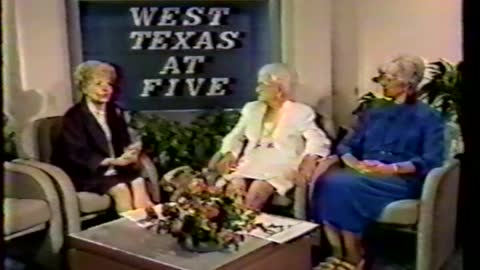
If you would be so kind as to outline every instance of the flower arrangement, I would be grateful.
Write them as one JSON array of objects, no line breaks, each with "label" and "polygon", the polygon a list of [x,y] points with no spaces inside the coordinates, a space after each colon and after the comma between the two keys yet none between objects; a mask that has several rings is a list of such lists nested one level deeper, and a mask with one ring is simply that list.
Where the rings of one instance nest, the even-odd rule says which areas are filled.
[{"label": "flower arrangement", "polygon": [[248,231],[256,227],[255,220],[257,213],[254,211],[246,208],[234,198],[226,195],[221,189],[213,186],[208,186],[205,178],[202,173],[197,173],[191,181],[187,188],[182,191],[173,202],[165,203],[162,209],[162,218],[157,221],[156,228],[158,233],[168,233],[175,237],[182,246],[190,250],[202,252],[229,248],[234,246],[237,250],[240,243],[244,238],[240,231]]}]

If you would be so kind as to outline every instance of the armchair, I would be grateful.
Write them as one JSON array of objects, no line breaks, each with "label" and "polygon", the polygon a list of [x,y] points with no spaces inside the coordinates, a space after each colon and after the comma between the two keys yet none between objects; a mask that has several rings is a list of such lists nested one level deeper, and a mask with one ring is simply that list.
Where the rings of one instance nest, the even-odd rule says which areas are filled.
[{"label": "armchair", "polygon": [[[46,235],[39,244],[38,250],[34,250],[33,258],[33,262],[37,263],[47,269],[60,269],[62,260],[61,251],[64,240],[62,231],[63,227],[60,211],[60,201],[58,195],[50,178],[40,170],[24,165],[4,162],[4,199],[3,203],[4,217],[4,240],[6,243],[8,253],[10,248],[14,248],[23,240],[27,241],[23,237],[36,232],[45,231]],[[34,243],[28,242],[27,245],[32,247]]]},{"label": "armchair", "polygon": [[[36,159],[18,159],[14,160],[15,163],[28,165],[40,169],[53,179],[54,184],[60,195],[62,214],[65,221],[65,233],[71,233],[80,231],[82,222],[93,218],[105,212],[111,205],[111,200],[109,196],[105,195],[101,196],[95,193],[83,192],[76,192],[73,183],[67,174],[59,168],[49,163],[52,151],[53,144],[56,140],[62,123],[62,117],[57,116],[39,119],[34,122]],[[159,202],[160,198],[158,182],[158,175],[152,161],[145,155],[141,155],[142,172],[142,176],[144,176],[149,184],[149,190],[151,193],[153,201]]]},{"label": "armchair", "polygon": [[417,236],[416,239],[416,269],[437,270],[441,268],[446,261],[455,252],[455,238],[458,194],[459,174],[459,162],[456,158],[447,162],[444,166],[433,169],[426,177],[421,197],[419,200],[402,200],[394,202],[387,206],[382,213],[377,222],[384,224],[390,224],[399,225],[398,228],[412,227]]}]

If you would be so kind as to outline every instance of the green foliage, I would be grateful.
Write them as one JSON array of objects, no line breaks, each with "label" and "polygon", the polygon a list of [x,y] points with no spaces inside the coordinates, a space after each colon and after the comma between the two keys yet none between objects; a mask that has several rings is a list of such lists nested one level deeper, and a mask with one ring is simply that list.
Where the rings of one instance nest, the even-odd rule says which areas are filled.
[{"label": "green foliage", "polygon": [[235,111],[222,111],[218,110],[205,113],[199,116],[190,123],[186,125],[150,114],[146,113],[137,113],[132,116],[131,126],[139,132],[142,139],[143,147],[154,162],[160,174],[164,174],[170,170],[186,164],[196,170],[206,166],[209,160],[219,148],[223,138],[233,127],[239,119],[239,113]]},{"label": "green foliage", "polygon": [[354,109],[353,114],[356,114],[367,109],[377,108],[390,105],[394,103],[392,99],[384,97],[378,96],[377,96],[371,92],[366,93],[368,94],[363,95],[360,99],[359,104],[355,110]]},{"label": "green foliage", "polygon": [[18,157],[15,139],[15,133],[12,128],[12,127],[8,125],[8,119],[4,114],[3,139],[3,144],[4,158],[3,156],[4,161],[9,161],[14,159]]},{"label": "green foliage", "polygon": [[443,116],[456,122],[459,110],[459,106],[461,97],[460,86],[462,79],[460,68],[460,64],[455,65],[445,60],[441,59],[439,61],[430,63],[428,66],[429,72],[433,75],[431,80],[420,89],[419,94],[419,98],[441,112]]}]

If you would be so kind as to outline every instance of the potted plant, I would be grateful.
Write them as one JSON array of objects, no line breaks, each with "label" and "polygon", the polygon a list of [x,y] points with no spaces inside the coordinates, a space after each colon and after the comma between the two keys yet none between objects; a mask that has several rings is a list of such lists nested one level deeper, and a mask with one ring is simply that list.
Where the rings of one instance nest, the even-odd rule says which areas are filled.
[{"label": "potted plant", "polygon": [[231,130],[238,120],[240,114],[236,111],[229,111],[216,110],[209,111],[197,117],[190,124],[182,124],[178,122],[159,117],[153,114],[143,113],[132,114],[132,119],[130,123],[131,127],[138,131],[147,154],[151,157],[157,168],[158,172],[162,175],[171,170],[181,166],[187,165],[196,170],[199,170],[207,165],[209,160],[219,148],[223,137]]},{"label": "potted plant", "polygon": [[255,220],[257,212],[248,209],[237,201],[235,198],[227,196],[222,190],[213,186],[208,186],[205,178],[202,173],[196,173],[189,185],[173,202],[165,203],[162,208],[162,218],[157,219],[155,227],[159,233],[168,233],[177,239],[179,244],[184,248],[190,251],[199,252],[205,252],[216,251],[226,249],[233,247],[238,248],[239,244],[245,238],[239,232],[246,232],[256,227]]},{"label": "potted plant", "polygon": [[447,141],[451,142],[449,152],[449,158],[463,152],[463,141],[460,128],[458,122],[458,118],[461,95],[460,85],[462,80],[461,67],[462,63],[454,64],[444,59],[439,60],[428,64],[427,68],[430,74],[432,74],[430,81],[424,85],[419,91],[419,98],[440,112],[444,116],[447,121]]}]

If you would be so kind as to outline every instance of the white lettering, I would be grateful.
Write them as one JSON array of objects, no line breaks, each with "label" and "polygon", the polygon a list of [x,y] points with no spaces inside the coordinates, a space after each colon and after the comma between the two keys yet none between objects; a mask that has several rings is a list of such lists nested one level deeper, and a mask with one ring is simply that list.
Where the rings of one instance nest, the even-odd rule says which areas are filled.
[{"label": "white lettering", "polygon": [[[197,42],[193,48],[196,49],[201,49],[210,50],[214,49],[211,33],[212,32],[203,32],[197,41]],[[205,46],[205,48],[202,48],[202,46]]]},{"label": "white lettering", "polygon": [[148,31],[132,31],[130,34],[130,39],[135,39],[134,45],[130,48],[133,50],[139,50],[143,48],[142,45],[146,37],[147,38],[151,38],[152,36],[152,32]]},{"label": "white lettering", "polygon": [[176,32],[174,33],[177,38],[177,43],[169,49],[175,50],[182,49],[191,49],[187,42],[191,37],[195,35],[195,32],[191,31],[187,31],[189,32]]},{"label": "white lettering", "polygon": [[208,14],[213,16],[209,25],[214,26],[219,26],[221,23],[222,16],[230,14],[230,8],[213,7],[209,10]]},{"label": "white lettering", "polygon": [[218,44],[216,48],[218,49],[227,50],[231,49],[235,47],[235,39],[238,39],[240,35],[240,32],[236,31],[227,31],[220,33],[219,38],[225,43],[222,43]]},{"label": "white lettering", "polygon": [[132,7],[128,10],[130,10],[135,26],[150,26],[153,18],[156,13],[159,9],[156,7],[141,7],[143,8],[136,7]]},{"label": "white lettering", "polygon": [[169,81],[169,86],[167,91],[164,96],[174,96],[175,92],[175,90],[180,79],[175,78],[171,78],[167,81]]},{"label": "white lettering", "polygon": [[229,83],[231,79],[227,78],[211,78],[211,84],[209,89],[207,93],[205,94],[208,96],[221,96],[225,95],[226,91],[223,87]]},{"label": "white lettering", "polygon": [[148,50],[159,50],[167,49],[168,44],[165,41],[165,37],[171,37],[172,33],[171,31],[154,31],[153,34],[153,38],[148,48]]},{"label": "white lettering", "polygon": [[151,94],[155,89],[156,86],[160,86],[162,83],[162,79],[144,79],[143,81],[144,85],[142,93],[141,92],[140,97],[147,97],[151,96]]},{"label": "white lettering", "polygon": [[187,74],[194,74],[198,63],[204,63],[205,61],[205,56],[184,56],[183,59],[183,63],[188,63],[187,70],[184,72]]},{"label": "white lettering", "polygon": [[180,13],[180,8],[176,7],[166,7],[162,9],[162,12],[161,17],[157,25],[160,26],[173,26],[177,24],[177,20],[175,20],[175,15]]},{"label": "white lettering", "polygon": [[[205,81],[205,78],[196,78],[198,79],[192,78],[187,78],[186,81],[190,95],[193,96],[197,96],[201,88]],[[196,84],[195,86],[195,82],[199,82]]]},{"label": "white lettering", "polygon": [[171,74],[179,74],[181,73],[178,65],[178,62],[175,56],[170,56],[167,61],[163,68],[163,69],[158,73],[162,75],[170,73]]},{"label": "white lettering", "polygon": [[[198,15],[198,14],[204,14],[205,10],[205,8],[203,7],[192,7],[187,9],[185,14],[187,17],[192,19],[191,21],[189,20],[183,20],[183,22],[182,24],[186,26],[193,26],[198,25],[202,23],[202,17]],[[199,13],[197,14],[195,14],[197,12]]]}]

